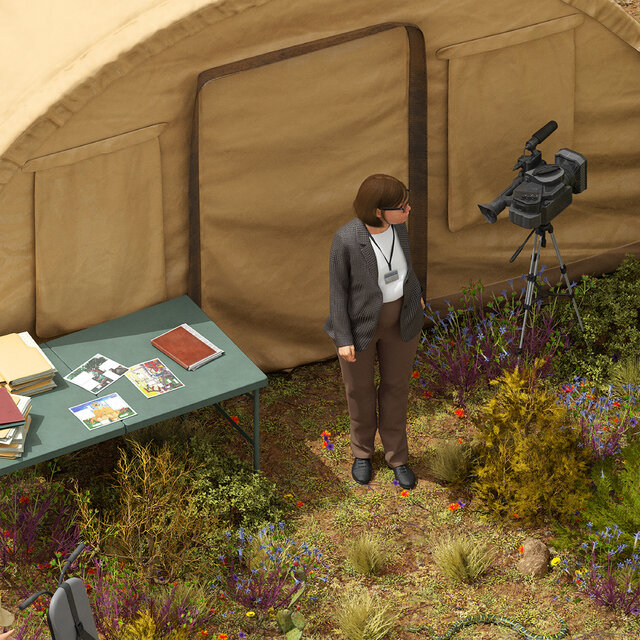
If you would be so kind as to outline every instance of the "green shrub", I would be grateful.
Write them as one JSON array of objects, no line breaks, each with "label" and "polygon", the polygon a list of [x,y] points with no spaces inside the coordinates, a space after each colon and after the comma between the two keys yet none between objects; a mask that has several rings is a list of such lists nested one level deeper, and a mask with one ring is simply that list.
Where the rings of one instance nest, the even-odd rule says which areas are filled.
[{"label": "green shrub", "polygon": [[627,254],[613,274],[595,278],[582,275],[582,283],[574,289],[575,297],[585,329],[587,348],[577,322],[572,304],[558,305],[557,316],[561,326],[567,326],[572,345],[563,352],[558,352],[554,360],[554,379],[569,382],[576,376],[585,377],[602,393],[612,372],[613,357],[628,357],[640,354],[640,263],[632,254]]},{"label": "green shrub", "polygon": [[525,524],[538,524],[545,518],[565,519],[583,507],[589,497],[588,474],[592,453],[585,447],[581,447],[579,430],[573,428],[566,408],[557,404],[556,395],[548,391],[545,381],[539,380],[537,374],[544,363],[537,358],[532,366],[504,373],[490,383],[499,387],[496,396],[486,402],[472,420],[479,432],[480,453],[475,472],[477,480],[472,483],[472,488],[481,505],[481,510],[495,517],[517,518]]},{"label": "green shrub", "polygon": [[204,520],[220,518],[220,530],[244,528],[253,533],[265,525],[285,520],[289,512],[289,507],[274,483],[264,476],[262,472],[254,473],[251,465],[226,452],[220,452],[219,448],[204,438],[196,437],[190,440],[190,456],[199,466],[194,475],[195,502]]},{"label": "green shrub", "polygon": [[392,613],[392,605],[381,603],[377,596],[373,597],[367,591],[360,593],[353,593],[347,597],[338,613],[337,621],[341,630],[349,640],[381,640],[392,630],[398,619],[397,614]]},{"label": "green shrub", "polygon": [[347,553],[347,559],[349,563],[358,573],[367,574],[375,574],[383,567],[388,558],[388,553],[378,538],[367,532],[355,540],[350,546]]},{"label": "green shrub", "polygon": [[453,581],[471,583],[485,573],[492,563],[492,556],[485,544],[468,537],[453,538],[449,536],[434,549],[433,554],[435,562],[444,575]]},{"label": "green shrub", "polygon": [[623,449],[620,455],[621,462],[617,464],[614,460],[608,459],[594,466],[592,472],[592,478],[595,489],[582,515],[585,522],[591,522],[594,529],[604,530],[615,523],[622,533],[616,540],[621,544],[626,544],[633,549],[635,535],[640,529],[640,441],[636,441]]},{"label": "green shrub", "polygon": [[454,486],[460,486],[466,483],[472,476],[478,453],[478,446],[470,443],[447,442],[441,447],[435,451],[429,463],[429,468],[434,477],[440,482]]}]

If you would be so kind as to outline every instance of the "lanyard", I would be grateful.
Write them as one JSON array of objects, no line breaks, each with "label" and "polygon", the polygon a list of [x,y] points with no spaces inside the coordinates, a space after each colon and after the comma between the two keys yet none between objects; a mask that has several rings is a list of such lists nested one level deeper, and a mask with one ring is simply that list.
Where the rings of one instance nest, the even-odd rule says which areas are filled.
[{"label": "lanyard", "polygon": [[367,228],[367,232],[372,241],[378,249],[388,265],[389,271],[390,273],[392,270],[391,263],[393,255],[394,248],[395,242],[395,230],[391,224],[393,237],[391,251],[389,259],[386,258],[386,257],[368,229]]}]

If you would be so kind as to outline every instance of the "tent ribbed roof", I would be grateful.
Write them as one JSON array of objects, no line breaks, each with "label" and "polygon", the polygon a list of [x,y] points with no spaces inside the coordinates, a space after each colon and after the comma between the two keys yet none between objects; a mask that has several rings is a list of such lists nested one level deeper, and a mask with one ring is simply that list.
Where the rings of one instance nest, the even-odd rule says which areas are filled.
[{"label": "tent ribbed roof", "polygon": [[[42,140],[63,124],[90,99],[98,95],[114,80],[124,75],[143,61],[214,23],[231,17],[249,8],[266,4],[271,0],[113,0],[108,3],[98,0],[62,0],[53,4],[47,0],[0,0],[0,57],[4,62],[0,75],[0,167],[0,190],[39,147]],[[640,51],[640,23],[627,14],[612,0],[560,0],[597,20],[635,49]],[[364,1],[361,9],[364,16],[366,5]]]}]

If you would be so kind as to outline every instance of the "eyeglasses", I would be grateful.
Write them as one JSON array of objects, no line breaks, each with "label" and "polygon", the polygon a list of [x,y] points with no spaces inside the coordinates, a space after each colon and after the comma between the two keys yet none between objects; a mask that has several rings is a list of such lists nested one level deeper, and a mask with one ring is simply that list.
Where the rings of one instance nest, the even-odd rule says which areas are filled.
[{"label": "eyeglasses", "polygon": [[[380,210],[387,211],[406,211],[406,210],[409,205],[408,199],[407,201],[402,207],[390,208],[386,208]],[[407,194],[411,191],[407,189]]]}]

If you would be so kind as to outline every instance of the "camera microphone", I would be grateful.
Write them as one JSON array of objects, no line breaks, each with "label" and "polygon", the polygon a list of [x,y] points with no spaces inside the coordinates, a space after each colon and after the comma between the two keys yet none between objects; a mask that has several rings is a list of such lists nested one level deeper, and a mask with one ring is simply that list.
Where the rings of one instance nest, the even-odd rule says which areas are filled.
[{"label": "camera microphone", "polygon": [[525,147],[528,151],[533,151],[538,144],[539,144],[558,128],[557,121],[550,121],[535,133],[532,136],[530,140],[526,142]]}]

